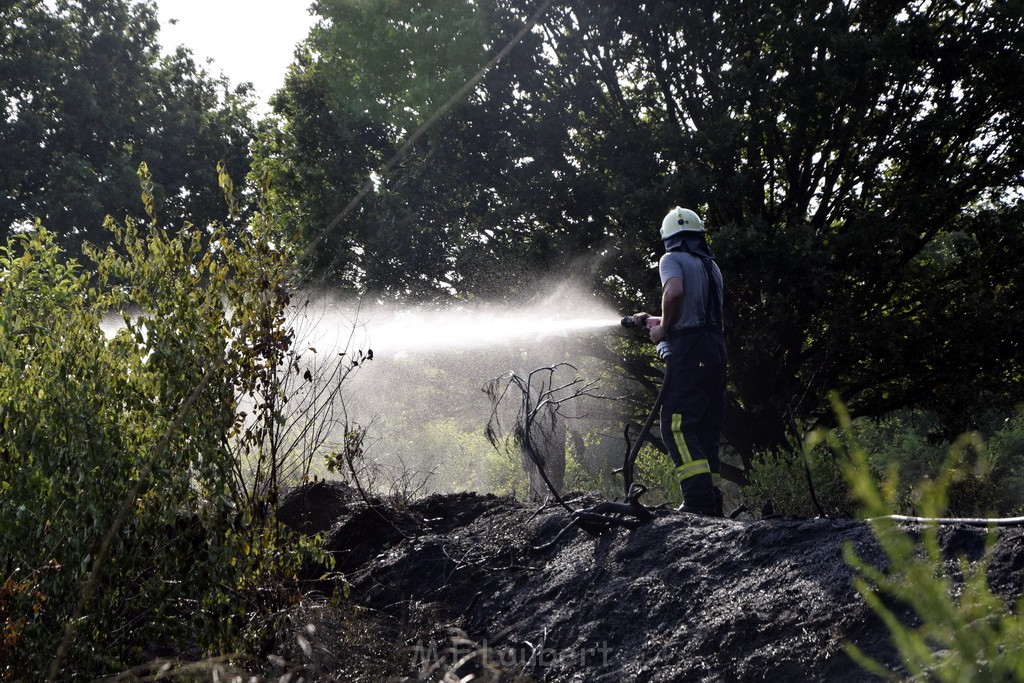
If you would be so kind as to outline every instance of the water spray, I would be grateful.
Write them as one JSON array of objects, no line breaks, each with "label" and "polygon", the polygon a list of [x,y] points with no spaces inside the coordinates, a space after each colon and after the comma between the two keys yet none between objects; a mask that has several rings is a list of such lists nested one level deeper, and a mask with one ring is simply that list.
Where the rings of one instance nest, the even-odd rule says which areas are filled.
[{"label": "water spray", "polygon": [[[648,317],[642,325],[637,325],[633,316],[626,316],[621,319],[621,326],[632,329],[642,327],[643,329],[650,330],[661,324],[661,317]],[[667,360],[671,353],[669,344],[667,340],[663,340],[662,342],[658,343],[657,348],[658,356],[663,360]]]}]

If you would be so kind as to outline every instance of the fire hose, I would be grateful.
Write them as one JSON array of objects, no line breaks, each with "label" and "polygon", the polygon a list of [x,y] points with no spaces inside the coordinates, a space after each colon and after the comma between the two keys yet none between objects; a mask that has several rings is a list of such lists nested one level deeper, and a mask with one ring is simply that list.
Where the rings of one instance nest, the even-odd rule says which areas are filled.
[{"label": "fire hose", "polygon": [[[665,374],[662,380],[661,387],[650,412],[641,430],[636,443],[629,447],[628,424],[626,429],[627,451],[622,469],[614,472],[623,474],[625,494],[628,500],[634,483],[634,466],[640,450],[648,438],[654,421],[663,402],[668,382],[668,371],[666,366]],[[657,347],[659,357],[666,361],[670,355],[670,348],[667,341],[661,341]],[[659,324],[662,319],[655,317],[649,317],[644,324],[645,329],[650,329]],[[628,328],[637,327],[630,315],[621,319],[622,326]]]}]

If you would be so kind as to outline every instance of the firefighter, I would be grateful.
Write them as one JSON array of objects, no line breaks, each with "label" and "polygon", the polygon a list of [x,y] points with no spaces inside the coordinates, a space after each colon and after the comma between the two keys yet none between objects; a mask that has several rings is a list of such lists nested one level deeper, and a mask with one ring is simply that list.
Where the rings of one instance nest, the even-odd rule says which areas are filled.
[{"label": "firefighter", "polygon": [[[681,511],[711,516],[722,516],[722,498],[719,486],[720,469],[719,448],[725,406],[726,356],[723,334],[723,306],[724,290],[722,276],[708,245],[702,219],[692,210],[676,207],[665,216],[660,231],[666,252],[659,262],[660,277],[663,289],[661,323],[650,330],[651,341],[656,344],[668,339],[670,354],[667,359],[666,384],[660,417],[662,438],[673,461],[682,496]],[[651,314],[639,312],[633,316],[634,325],[643,326]]]}]

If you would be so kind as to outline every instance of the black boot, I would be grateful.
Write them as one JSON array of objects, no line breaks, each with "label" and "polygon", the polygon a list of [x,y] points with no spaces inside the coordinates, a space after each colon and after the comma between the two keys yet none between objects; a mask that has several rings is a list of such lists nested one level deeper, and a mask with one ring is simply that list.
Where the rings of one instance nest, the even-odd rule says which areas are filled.
[{"label": "black boot", "polygon": [[712,517],[722,517],[716,505],[716,490],[713,486],[711,474],[703,474],[680,482],[680,487],[683,503],[677,509],[678,511]]}]

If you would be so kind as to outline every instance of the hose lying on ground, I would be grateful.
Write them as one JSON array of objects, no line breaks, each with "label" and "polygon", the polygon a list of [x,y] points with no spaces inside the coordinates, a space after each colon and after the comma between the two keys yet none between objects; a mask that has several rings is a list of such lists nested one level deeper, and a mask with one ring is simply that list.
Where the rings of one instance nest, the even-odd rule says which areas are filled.
[{"label": "hose lying on ground", "polygon": [[992,518],[934,518],[898,515],[888,515],[888,516],[869,518],[865,520],[870,522],[884,520],[889,520],[906,523],[949,525],[959,525],[981,527],[1005,527],[1024,526],[1024,517]]}]

